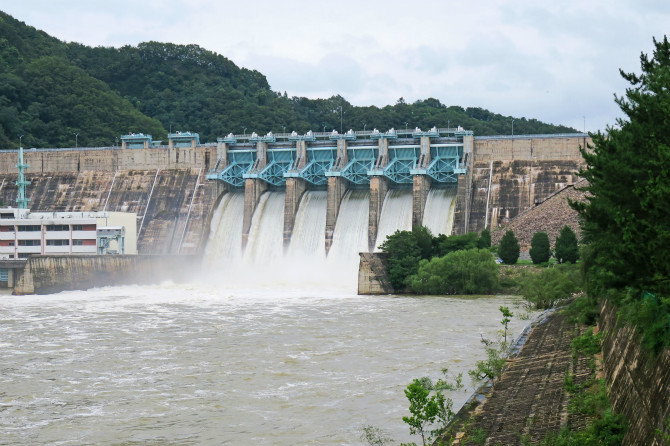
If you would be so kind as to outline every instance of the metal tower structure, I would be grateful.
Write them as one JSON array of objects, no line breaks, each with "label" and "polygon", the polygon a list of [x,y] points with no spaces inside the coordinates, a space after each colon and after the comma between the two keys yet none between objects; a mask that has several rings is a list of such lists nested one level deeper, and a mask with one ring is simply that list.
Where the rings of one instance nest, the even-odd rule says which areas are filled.
[{"label": "metal tower structure", "polygon": [[20,209],[26,209],[29,207],[27,205],[30,200],[29,198],[26,198],[26,186],[30,184],[30,181],[26,181],[24,173],[25,169],[30,166],[24,162],[22,145],[20,144],[19,150],[19,154],[18,163],[15,165],[18,169],[18,181],[15,183],[18,187],[18,195],[16,201]]}]

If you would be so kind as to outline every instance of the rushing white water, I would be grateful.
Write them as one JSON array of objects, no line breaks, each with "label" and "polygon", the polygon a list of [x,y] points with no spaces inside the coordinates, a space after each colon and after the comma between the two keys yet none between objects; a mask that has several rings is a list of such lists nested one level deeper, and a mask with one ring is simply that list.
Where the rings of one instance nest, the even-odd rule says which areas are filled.
[{"label": "rushing white water", "polygon": [[451,235],[453,227],[453,209],[455,205],[456,192],[456,188],[450,188],[442,189],[432,188],[429,192],[425,206],[423,220],[422,224],[428,228],[435,236],[439,234]]},{"label": "rushing white water", "polygon": [[[171,285],[113,287],[45,296],[0,296],[0,442],[4,445],[99,444],[243,445],[256,444],[287,445],[360,445],[361,426],[372,425],[384,429],[399,442],[412,441],[401,418],[409,414],[403,390],[414,378],[430,375],[435,378],[445,366],[454,374],[467,372],[483,354],[479,337],[494,337],[500,326],[499,306],[516,304],[510,297],[408,297],[355,295],[358,252],[367,249],[368,191],[353,191],[343,198],[329,256],[324,257],[325,193],[307,192],[300,206],[288,255],[282,255],[283,193],[264,193],[254,216],[246,253],[241,253],[243,193],[227,193],[214,215],[201,275],[188,285]],[[385,233],[408,228],[407,217],[398,218],[402,226],[390,230],[390,222],[408,209],[406,193],[389,196],[382,219]],[[464,390],[449,393],[457,409],[469,395]],[[519,334],[523,321],[512,319],[511,329]]]},{"label": "rushing white water", "polygon": [[206,247],[204,257],[206,264],[220,264],[226,261],[226,259],[241,259],[242,233],[244,202],[244,192],[232,192],[224,195],[212,218],[209,241]]},{"label": "rushing white water", "polygon": [[387,236],[391,235],[398,230],[411,230],[412,220],[412,189],[392,189],[387,192],[383,205],[378,228],[375,250],[379,252],[379,246],[385,241]]},{"label": "rushing white water", "polygon": [[248,264],[260,265],[271,265],[280,260],[283,254],[283,221],[285,197],[285,193],[272,191],[265,193],[261,196],[252,220],[248,241],[244,253],[244,262]]},{"label": "rushing white water", "polygon": [[327,191],[306,191],[302,197],[296,217],[291,241],[288,252],[288,257],[308,257],[325,258],[325,233],[327,197]]},{"label": "rushing white water", "polygon": [[355,285],[356,275],[359,262],[359,253],[367,250],[368,217],[369,201],[369,191],[363,190],[349,190],[342,199],[333,236],[333,242],[328,255],[330,267],[338,272],[339,279]]}]

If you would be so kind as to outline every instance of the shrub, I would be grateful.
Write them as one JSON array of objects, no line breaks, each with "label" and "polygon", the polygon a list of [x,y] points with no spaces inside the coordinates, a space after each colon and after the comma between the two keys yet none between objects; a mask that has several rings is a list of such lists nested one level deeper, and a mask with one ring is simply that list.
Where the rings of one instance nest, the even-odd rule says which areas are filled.
[{"label": "shrub", "polygon": [[470,250],[453,252],[443,257],[436,257],[430,260],[422,260],[416,274],[409,278],[410,287],[414,292],[422,294],[481,294],[490,292],[497,288],[499,267],[495,262],[491,253],[487,250],[470,249]]},{"label": "shrub", "polygon": [[514,234],[512,230],[508,230],[503,236],[500,242],[498,249],[498,256],[502,259],[503,263],[510,265],[516,264],[520,254],[520,249],[518,241]]},{"label": "shrub", "polygon": [[559,263],[576,263],[579,257],[579,251],[577,238],[573,230],[569,226],[565,225],[561,230],[559,235],[556,240],[555,247],[555,256]]},{"label": "shrub", "polygon": [[580,272],[575,268],[561,268],[556,267],[543,270],[540,274],[528,275],[522,278],[521,290],[523,297],[537,309],[544,309],[554,307],[560,302],[571,297],[580,287]]},{"label": "shrub", "polygon": [[546,232],[536,232],[533,236],[531,242],[531,247],[529,253],[532,260],[534,264],[540,264],[546,262],[550,259],[551,255],[551,251],[549,238]]},{"label": "shrub", "polygon": [[448,236],[441,234],[433,239],[433,256],[438,257],[442,257],[452,252],[477,248],[480,238],[476,233],[469,233],[461,235],[454,235]]}]

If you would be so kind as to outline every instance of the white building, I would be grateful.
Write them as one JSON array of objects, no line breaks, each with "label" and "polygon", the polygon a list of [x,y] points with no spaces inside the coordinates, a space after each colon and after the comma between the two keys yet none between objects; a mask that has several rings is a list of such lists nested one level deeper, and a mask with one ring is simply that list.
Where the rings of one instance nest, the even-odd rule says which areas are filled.
[{"label": "white building", "polygon": [[137,254],[136,214],[115,212],[32,212],[28,209],[8,208],[0,208],[0,259],[22,259],[34,255]]}]

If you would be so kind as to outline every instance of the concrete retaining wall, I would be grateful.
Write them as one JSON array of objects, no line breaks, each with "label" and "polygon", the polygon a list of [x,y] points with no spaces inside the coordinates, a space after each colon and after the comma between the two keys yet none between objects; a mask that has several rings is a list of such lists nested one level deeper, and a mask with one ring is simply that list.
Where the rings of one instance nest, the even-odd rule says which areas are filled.
[{"label": "concrete retaining wall", "polygon": [[394,291],[387,274],[385,254],[379,253],[366,253],[362,252],[360,258],[358,280],[358,295],[373,295],[392,294]]},{"label": "concrete retaining wall", "polygon": [[[629,422],[629,427],[623,445],[666,445],[655,430],[663,428],[664,423],[670,416],[670,349],[666,349],[657,355],[652,357],[648,351],[642,349],[632,328],[617,324],[617,309],[606,303],[601,310],[600,328],[605,334],[603,345],[603,367],[609,392],[610,401],[615,412],[624,414]],[[666,429],[666,436],[670,434]]]},{"label": "concrete retaining wall", "polygon": [[29,258],[23,271],[19,273],[14,291],[15,295],[32,294],[48,294],[68,290],[83,290],[98,286],[113,286],[117,285],[158,283],[165,280],[182,281],[189,280],[198,268],[199,260],[194,256],[99,256],[36,256]]}]

